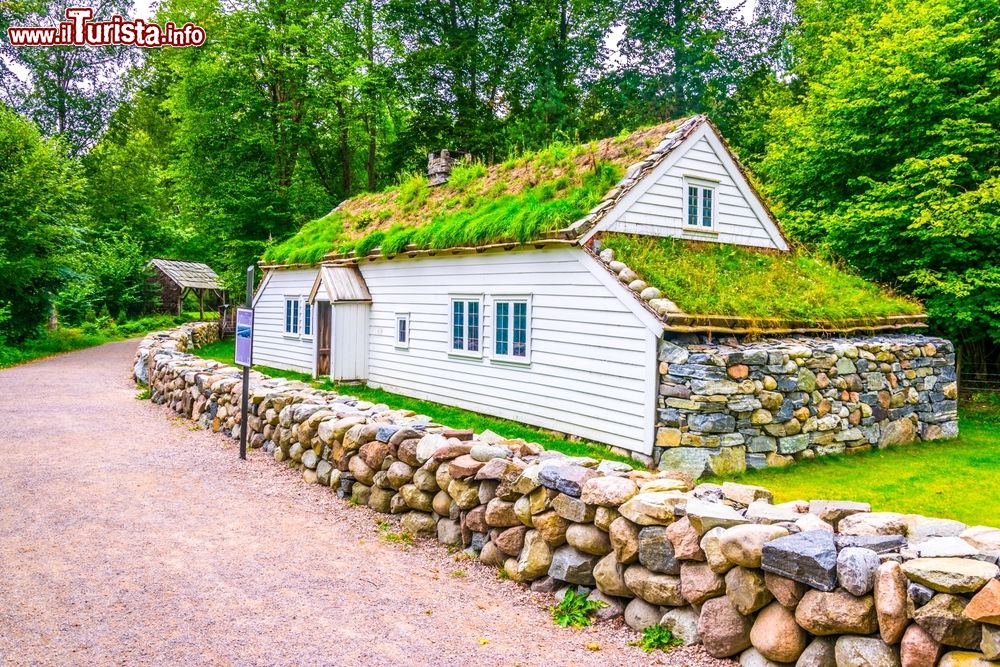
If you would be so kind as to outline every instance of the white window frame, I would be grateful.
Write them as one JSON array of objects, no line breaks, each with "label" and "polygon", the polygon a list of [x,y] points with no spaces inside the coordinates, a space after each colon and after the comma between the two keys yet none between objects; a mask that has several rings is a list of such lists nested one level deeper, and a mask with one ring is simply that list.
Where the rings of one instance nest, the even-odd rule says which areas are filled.
[{"label": "white window frame", "polygon": [[[447,319],[447,336],[448,354],[454,356],[479,359],[483,357],[483,349],[486,343],[484,320],[485,311],[483,294],[450,294]],[[478,350],[468,350],[469,330],[468,305],[463,305],[463,347],[459,349],[454,347],[454,310],[456,302],[474,302],[478,303]]]},{"label": "white window frame", "polygon": [[[532,300],[530,294],[494,294],[492,298],[491,320],[493,328],[491,351],[492,359],[498,362],[520,364],[530,364],[532,347],[531,343],[532,333]],[[523,303],[526,307],[525,355],[523,357],[513,355],[514,303]],[[496,307],[501,303],[506,303],[510,304],[506,329],[508,334],[507,339],[508,354],[499,354],[496,349],[500,336],[499,320]]]},{"label": "white window frame", "polygon": [[[684,176],[683,181],[682,209],[683,213],[683,227],[685,231],[709,233],[717,233],[717,225],[719,205],[719,182],[703,178],[691,176]],[[689,191],[692,187],[698,189],[697,210],[697,216],[698,224],[692,226],[689,221]],[[704,210],[704,190],[712,191],[711,226],[703,226]]]},{"label": "white window frame", "polygon": [[[300,296],[284,296],[283,301],[283,336],[290,338],[301,338],[301,324],[302,311],[301,302],[302,300]],[[289,330],[289,304],[295,304],[294,309],[294,316],[291,320],[291,324],[295,329]]]},{"label": "white window frame", "polygon": [[[300,328],[301,338],[307,340],[312,340],[314,336],[315,326],[315,309],[313,304],[308,302],[308,297],[302,297],[301,301],[300,310],[302,321]],[[307,333],[306,328],[305,314],[308,307],[310,313],[309,330]]]},{"label": "white window frame", "polygon": [[[410,313],[406,312],[407,313],[396,312],[394,318],[394,344],[396,348],[405,349],[409,348],[410,338],[411,338],[410,317]],[[405,322],[405,341],[399,341],[399,330],[400,322]]]}]

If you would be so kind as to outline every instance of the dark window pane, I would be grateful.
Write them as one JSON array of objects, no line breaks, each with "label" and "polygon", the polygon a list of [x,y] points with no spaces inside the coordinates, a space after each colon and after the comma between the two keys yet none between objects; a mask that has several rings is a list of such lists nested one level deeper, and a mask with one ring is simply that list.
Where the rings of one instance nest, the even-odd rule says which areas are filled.
[{"label": "dark window pane", "polygon": [[689,225],[698,226],[698,188],[693,186],[688,186],[688,212],[687,221]]},{"label": "dark window pane", "polygon": [[467,350],[473,352],[479,351],[479,301],[469,301],[467,305],[468,307],[468,330],[467,334],[468,340],[468,345]]},{"label": "dark window pane", "polygon": [[453,349],[460,350],[464,349],[464,302],[456,300],[453,304],[453,312],[452,316],[453,320]]},{"label": "dark window pane", "polygon": [[703,207],[702,216],[703,226],[708,227],[712,227],[713,190],[707,188],[703,190]]},{"label": "dark window pane", "polygon": [[509,308],[510,304],[507,302],[498,302],[496,305],[496,355],[507,355],[509,348]]},{"label": "dark window pane", "polygon": [[514,302],[513,329],[513,356],[520,357],[526,357],[527,349],[527,304],[523,302]]}]

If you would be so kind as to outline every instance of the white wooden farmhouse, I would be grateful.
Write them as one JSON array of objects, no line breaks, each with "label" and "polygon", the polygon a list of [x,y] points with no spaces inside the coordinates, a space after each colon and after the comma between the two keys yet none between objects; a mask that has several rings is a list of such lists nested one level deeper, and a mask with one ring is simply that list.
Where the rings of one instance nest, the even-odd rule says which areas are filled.
[{"label": "white wooden farmhouse", "polygon": [[[769,211],[715,127],[702,115],[570,151],[569,169],[545,171],[545,158],[489,167],[455,167],[452,182],[412,194],[406,184],[385,193],[363,195],[343,203],[330,216],[306,226],[297,238],[263,261],[265,275],[255,297],[254,363],[346,381],[362,382],[391,391],[559,431],[647,455],[652,452],[657,425],[658,346],[666,331],[740,331],[740,318],[682,313],[683,295],[665,295],[601,255],[602,239],[610,233],[674,238],[701,244],[732,244],[781,253],[790,248]],[[584,208],[579,218],[543,228],[523,239],[517,233],[449,247],[418,237],[422,225],[433,225],[461,204],[473,176],[483,197],[512,198],[554,182],[546,201],[573,196],[574,188],[594,163],[616,164],[619,182]],[[383,242],[362,253],[338,251],[338,243],[371,234],[373,229],[383,230]],[[294,252],[295,243],[306,244],[324,232],[323,224],[331,229],[326,253],[304,260]],[[412,242],[385,249],[400,223],[419,230]],[[807,330],[810,323],[773,320],[775,331]],[[899,326],[900,322],[885,318],[864,323],[866,330]],[[431,155],[439,172],[444,155]]]}]

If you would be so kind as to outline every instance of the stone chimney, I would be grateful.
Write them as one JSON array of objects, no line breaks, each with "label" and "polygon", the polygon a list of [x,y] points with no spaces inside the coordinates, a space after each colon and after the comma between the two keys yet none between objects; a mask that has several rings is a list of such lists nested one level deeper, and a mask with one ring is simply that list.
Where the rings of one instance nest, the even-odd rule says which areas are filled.
[{"label": "stone chimney", "polygon": [[427,172],[429,186],[438,186],[447,182],[454,163],[468,156],[468,153],[463,151],[451,151],[447,149],[443,149],[439,151],[430,153],[429,152]]}]

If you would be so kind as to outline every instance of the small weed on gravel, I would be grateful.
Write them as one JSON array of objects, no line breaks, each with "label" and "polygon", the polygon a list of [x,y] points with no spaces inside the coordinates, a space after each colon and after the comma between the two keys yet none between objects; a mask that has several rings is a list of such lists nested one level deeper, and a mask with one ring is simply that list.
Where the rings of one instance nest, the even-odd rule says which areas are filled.
[{"label": "small weed on gravel", "polygon": [[466,575],[466,571],[461,569],[456,569],[451,572],[451,576],[455,578],[464,578]]},{"label": "small weed on gravel", "polygon": [[136,400],[145,401],[151,399],[151,390],[149,386],[142,383],[137,383],[137,387],[139,388],[139,392],[135,396]]},{"label": "small weed on gravel", "polygon": [[407,546],[413,546],[414,542],[412,537],[409,533],[404,531],[396,532],[390,531],[394,526],[390,523],[385,521],[381,521],[376,524],[378,529],[381,533],[382,539],[387,542],[394,543],[403,544]]},{"label": "small weed on gravel", "polygon": [[630,645],[637,646],[645,652],[649,653],[658,650],[668,650],[683,645],[683,642],[672,634],[671,630],[661,625],[655,625],[644,628],[642,638],[630,643]]},{"label": "small weed on gravel", "polygon": [[592,615],[599,609],[605,606],[605,602],[588,600],[585,595],[577,593],[575,588],[569,588],[558,605],[551,606],[552,617],[555,624],[564,627],[582,628],[592,624]]}]

